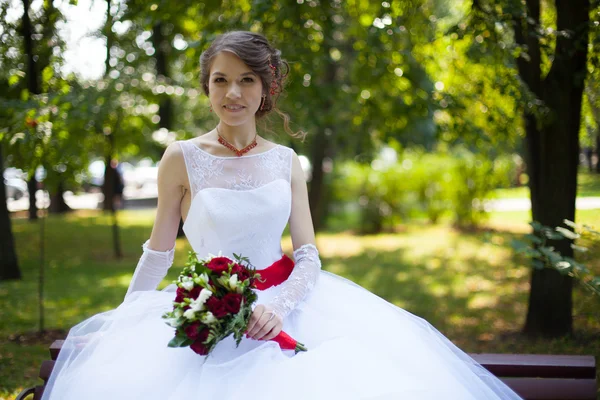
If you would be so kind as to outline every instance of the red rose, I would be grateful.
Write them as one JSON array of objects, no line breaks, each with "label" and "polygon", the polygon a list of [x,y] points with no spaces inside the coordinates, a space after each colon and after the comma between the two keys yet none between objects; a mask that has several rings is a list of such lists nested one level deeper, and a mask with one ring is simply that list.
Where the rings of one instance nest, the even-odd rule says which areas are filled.
[{"label": "red rose", "polygon": [[244,268],[240,264],[236,263],[232,266],[232,270],[231,273],[233,274],[237,274],[241,272]]},{"label": "red rose", "polygon": [[193,299],[197,299],[202,289],[202,287],[196,286],[190,291],[188,296]]},{"label": "red rose", "polygon": [[188,294],[188,293],[186,290],[180,287],[178,287],[176,291],[176,295],[175,302],[182,303],[185,297],[186,298]]},{"label": "red rose", "polygon": [[207,355],[208,353],[208,348],[209,347],[202,343],[207,339],[207,338],[209,334],[209,329],[206,328],[201,331],[198,334],[195,341],[194,342],[190,347],[194,352],[200,355]]},{"label": "red rose", "polygon": [[224,317],[228,314],[228,310],[226,308],[225,303],[214,296],[212,296],[206,301],[206,305],[209,310],[216,318],[220,318]]},{"label": "red rose", "polygon": [[249,271],[245,270],[244,270],[239,273],[238,274],[238,280],[243,282],[244,281],[248,280],[250,278],[250,274]]},{"label": "red rose", "polygon": [[241,304],[243,297],[241,294],[235,293],[228,293],[223,297],[222,301],[225,305],[225,309],[229,312],[234,313],[234,314],[239,312]]},{"label": "red rose", "polygon": [[241,265],[236,263],[232,268],[232,274],[237,274],[238,278],[238,281],[243,281],[247,280],[250,276],[250,274],[247,268]]},{"label": "red rose", "polygon": [[207,268],[217,273],[221,274],[224,272],[228,271],[228,265],[233,261],[226,257],[215,257],[207,264]]},{"label": "red rose", "polygon": [[201,327],[200,322],[196,321],[191,324],[184,329],[185,332],[188,338],[193,339],[197,339],[197,338],[199,334],[198,329]]}]

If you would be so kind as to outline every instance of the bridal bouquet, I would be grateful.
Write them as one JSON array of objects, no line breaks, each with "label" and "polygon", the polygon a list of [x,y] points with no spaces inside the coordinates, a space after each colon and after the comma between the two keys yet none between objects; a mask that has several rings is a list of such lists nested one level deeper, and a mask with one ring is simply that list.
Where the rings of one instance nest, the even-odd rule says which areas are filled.
[{"label": "bridal bouquet", "polygon": [[[194,253],[190,251],[190,256],[178,279],[174,282],[177,286],[176,297],[173,303],[173,310],[162,315],[168,325],[176,329],[175,336],[169,343],[169,347],[189,347],[198,354],[207,355],[212,351],[219,341],[233,334],[238,346],[246,330],[252,311],[252,304],[258,299],[254,290],[256,281],[262,278],[251,265],[248,259],[234,254],[235,261],[226,257],[212,255],[205,259],[198,259]],[[284,350],[307,351],[304,346],[282,331],[278,336],[272,339]]]}]

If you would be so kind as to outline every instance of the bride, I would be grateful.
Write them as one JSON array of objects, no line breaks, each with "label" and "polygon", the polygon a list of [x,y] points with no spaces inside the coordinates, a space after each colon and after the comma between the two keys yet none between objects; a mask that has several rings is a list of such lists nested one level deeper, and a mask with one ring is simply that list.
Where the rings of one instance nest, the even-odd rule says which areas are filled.
[{"label": "bride", "polygon": [[[160,164],[158,176],[158,210],[150,239],[142,245],[143,251],[124,300],[116,309],[92,317],[71,328],[43,396],[43,400],[110,399],[176,400],[183,398],[206,399],[479,399],[520,399],[513,391],[450,342],[429,323],[389,303],[352,282],[322,270],[309,211],[306,183],[295,151],[257,136],[256,120],[278,109],[275,102],[282,90],[289,66],[261,34],[236,31],[218,36],[201,57],[201,84],[219,121],[214,130],[196,138],[169,145]],[[247,257],[258,270],[274,265],[282,258],[281,237],[288,222],[293,243],[295,266],[284,282],[261,291],[245,336],[237,348],[232,336],[221,341],[207,358],[185,348],[166,347],[174,332],[160,316],[173,308],[174,284],[159,292],[156,288],[173,262],[174,246],[180,218],[184,218],[184,233],[199,258],[220,252],[231,258],[234,252]],[[283,351],[272,340],[282,329],[307,346],[308,352]],[[294,135],[284,118],[286,132]]]}]

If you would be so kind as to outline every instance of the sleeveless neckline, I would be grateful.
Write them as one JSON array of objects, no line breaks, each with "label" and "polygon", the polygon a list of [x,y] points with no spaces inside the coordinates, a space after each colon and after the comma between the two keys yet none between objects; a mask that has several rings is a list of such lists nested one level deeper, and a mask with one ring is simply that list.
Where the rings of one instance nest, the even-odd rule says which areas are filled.
[{"label": "sleeveless neckline", "polygon": [[277,144],[273,147],[267,150],[260,153],[241,155],[243,156],[220,156],[214,155],[205,150],[204,150],[196,144],[191,141],[191,139],[190,138],[189,143],[190,143],[200,151],[203,153],[215,158],[220,159],[240,159],[253,157],[263,155],[268,153],[276,149],[281,145]]}]

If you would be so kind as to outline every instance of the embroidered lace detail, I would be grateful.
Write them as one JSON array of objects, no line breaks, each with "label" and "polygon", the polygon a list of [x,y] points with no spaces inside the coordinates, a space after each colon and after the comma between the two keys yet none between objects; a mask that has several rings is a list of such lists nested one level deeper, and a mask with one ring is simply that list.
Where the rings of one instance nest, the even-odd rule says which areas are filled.
[{"label": "embroidered lace detail", "polygon": [[251,190],[258,188],[278,179],[283,179],[290,183],[290,174],[292,150],[286,147],[279,145],[262,153],[237,157],[221,157],[215,156],[201,149],[189,140],[179,142],[184,155],[188,177],[193,196],[201,190],[207,188],[221,188],[240,191]]},{"label": "embroidered lace detail", "polygon": [[192,197],[212,178],[217,178],[223,174],[224,159],[212,157],[209,153],[203,152],[192,143],[188,141],[180,142],[184,156],[190,186],[192,193]]},{"label": "embroidered lace detail", "polygon": [[305,244],[294,251],[295,266],[292,272],[286,281],[282,285],[280,292],[273,300],[270,305],[278,315],[284,318],[303,301],[307,294],[312,290],[318,279],[321,269],[321,264],[318,251],[315,245],[311,244]]}]

